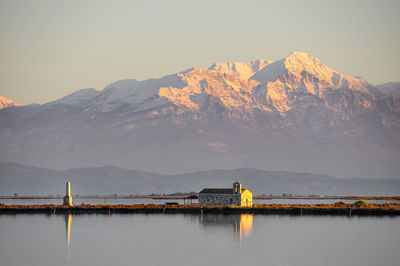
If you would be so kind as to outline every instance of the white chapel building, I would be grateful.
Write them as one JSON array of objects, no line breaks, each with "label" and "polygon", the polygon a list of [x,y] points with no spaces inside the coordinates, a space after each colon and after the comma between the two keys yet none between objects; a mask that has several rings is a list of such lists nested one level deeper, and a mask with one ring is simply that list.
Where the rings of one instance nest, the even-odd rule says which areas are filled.
[{"label": "white chapel building", "polygon": [[233,188],[206,188],[199,192],[199,205],[229,206],[233,206],[250,207],[252,206],[252,202],[253,196],[252,192],[246,188],[242,188],[242,186],[240,182],[233,183]]}]

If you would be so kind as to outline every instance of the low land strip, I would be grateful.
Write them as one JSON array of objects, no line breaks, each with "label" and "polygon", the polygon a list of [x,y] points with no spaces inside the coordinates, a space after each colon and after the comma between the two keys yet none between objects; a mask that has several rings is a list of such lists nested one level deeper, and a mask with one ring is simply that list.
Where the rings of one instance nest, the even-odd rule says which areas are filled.
[{"label": "low land strip", "polygon": [[288,205],[280,204],[257,204],[250,207],[220,206],[177,205],[157,205],[151,204],[145,205],[141,204],[129,205],[119,204],[121,205],[92,205],[84,204],[76,206],[48,205],[0,205],[0,214],[21,214],[25,213],[64,214],[68,213],[75,214],[87,214],[140,213],[204,213],[227,214],[240,214],[244,213],[259,214],[304,215],[341,215],[352,216],[356,215],[363,216],[379,216],[388,215],[395,216],[400,215],[400,203],[373,204],[359,201],[353,204],[347,204],[342,202],[338,202],[333,204],[292,204]]}]

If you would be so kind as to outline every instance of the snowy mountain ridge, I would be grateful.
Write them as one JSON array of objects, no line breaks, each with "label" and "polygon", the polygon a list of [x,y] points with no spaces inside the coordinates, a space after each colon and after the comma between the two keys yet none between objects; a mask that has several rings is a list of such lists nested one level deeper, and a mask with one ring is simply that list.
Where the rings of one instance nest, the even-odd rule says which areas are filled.
[{"label": "snowy mountain ridge", "polygon": [[[201,95],[216,97],[223,103],[224,107],[232,109],[236,107],[251,108],[256,108],[266,111],[274,110],[282,113],[290,110],[298,94],[310,93],[318,98],[325,98],[333,90],[342,90],[349,89],[370,96],[378,95],[380,91],[362,79],[339,74],[314,57],[305,53],[295,52],[285,58],[274,62],[266,60],[259,60],[251,62],[215,63],[207,69],[194,68],[180,73],[169,75],[159,79],[152,79],[143,81],[129,80],[122,80],[112,83],[102,91],[86,90],[84,96],[82,90],[54,102],[62,104],[70,104],[86,102],[91,106],[102,105],[105,111],[109,111],[121,104],[140,104],[153,99],[158,101],[154,105],[161,105],[165,103],[161,98],[165,98],[175,106],[182,109],[178,112],[183,113],[184,109],[194,111],[204,108]],[[365,107],[371,104],[366,100]]]}]

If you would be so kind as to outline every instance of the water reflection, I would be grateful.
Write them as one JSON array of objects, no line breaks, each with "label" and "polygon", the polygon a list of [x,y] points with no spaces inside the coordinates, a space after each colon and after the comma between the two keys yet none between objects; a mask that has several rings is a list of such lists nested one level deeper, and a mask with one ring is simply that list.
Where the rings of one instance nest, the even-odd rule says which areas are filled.
[{"label": "water reflection", "polygon": [[253,226],[253,214],[235,214],[231,215],[217,214],[205,214],[200,216],[200,222],[203,226],[207,227],[224,226],[232,226],[235,239],[240,240],[245,237],[250,237],[252,232]]},{"label": "water reflection", "polygon": [[70,258],[70,241],[71,231],[72,214],[66,214],[64,217],[65,224],[66,228],[66,232],[67,250],[67,258]]},{"label": "water reflection", "polygon": [[239,228],[240,236],[244,236],[247,237],[251,236],[253,225],[253,215],[251,214],[241,214],[240,219]]},{"label": "water reflection", "polygon": [[[41,214],[19,214],[15,216],[9,215],[0,215],[0,265],[52,265],[56,266],[79,265],[161,265],[170,266],[189,265],[193,266],[208,265],[296,265],[300,266],[317,265],[351,265],[358,266],[399,265],[400,254],[397,250],[400,245],[399,216],[387,217],[356,216],[350,219],[345,216],[232,215],[205,214],[202,219],[200,214],[131,214],[95,215],[74,215],[74,228],[72,228],[72,216],[61,214],[49,216]],[[74,229],[74,239],[71,239],[72,229]],[[70,246],[70,258],[66,258],[69,251]]]}]

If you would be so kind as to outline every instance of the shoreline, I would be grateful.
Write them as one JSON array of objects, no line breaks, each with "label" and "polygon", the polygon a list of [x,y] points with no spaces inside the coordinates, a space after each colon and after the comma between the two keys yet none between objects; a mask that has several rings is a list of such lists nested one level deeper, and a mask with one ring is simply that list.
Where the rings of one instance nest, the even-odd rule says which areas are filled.
[{"label": "shoreline", "polygon": [[[284,196],[276,195],[269,196],[265,195],[255,195],[252,199],[259,200],[286,199],[293,199],[322,200],[376,200],[399,201],[400,204],[400,196],[329,196],[307,195],[309,196],[301,195]],[[77,199],[149,199],[166,200],[171,199],[182,200],[186,197],[192,194],[188,194],[184,196],[172,195],[71,195]],[[64,195],[54,196],[36,196],[32,195],[18,196],[6,196],[2,195],[4,196],[0,196],[0,200],[3,199],[19,199],[23,200],[28,199],[63,199]]]},{"label": "shoreline", "polygon": [[183,214],[256,214],[273,215],[277,214],[282,215],[329,215],[352,216],[396,216],[400,215],[400,203],[388,204],[368,204],[361,201],[354,204],[337,203],[335,204],[318,204],[314,205],[306,204],[258,204],[251,207],[221,206],[176,205],[172,206],[148,204],[148,205],[141,204],[127,205],[120,204],[116,205],[92,205],[86,204],[75,206],[51,205],[0,205],[0,215],[17,214],[110,214],[121,214],[138,213],[153,214],[160,213]]}]

